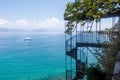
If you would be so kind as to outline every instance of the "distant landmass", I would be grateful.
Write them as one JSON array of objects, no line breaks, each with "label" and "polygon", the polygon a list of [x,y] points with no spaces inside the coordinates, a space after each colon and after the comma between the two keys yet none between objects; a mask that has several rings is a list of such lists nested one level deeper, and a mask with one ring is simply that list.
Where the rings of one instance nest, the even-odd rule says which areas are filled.
[{"label": "distant landmass", "polygon": [[0,32],[24,32],[28,31],[39,32],[45,32],[45,30],[39,29],[28,30],[20,29],[8,28],[0,28]]},{"label": "distant landmass", "polygon": [[4,28],[0,28],[0,32],[13,32],[22,31],[24,30],[16,29]]}]

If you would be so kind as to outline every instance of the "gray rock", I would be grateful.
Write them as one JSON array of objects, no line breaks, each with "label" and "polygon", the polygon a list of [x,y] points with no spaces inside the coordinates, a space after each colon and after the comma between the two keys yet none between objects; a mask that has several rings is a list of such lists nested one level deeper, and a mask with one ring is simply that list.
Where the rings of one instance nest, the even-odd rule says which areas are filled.
[{"label": "gray rock", "polygon": [[113,76],[112,80],[120,80],[120,52],[119,50],[117,58],[117,62],[115,64],[113,75]]}]

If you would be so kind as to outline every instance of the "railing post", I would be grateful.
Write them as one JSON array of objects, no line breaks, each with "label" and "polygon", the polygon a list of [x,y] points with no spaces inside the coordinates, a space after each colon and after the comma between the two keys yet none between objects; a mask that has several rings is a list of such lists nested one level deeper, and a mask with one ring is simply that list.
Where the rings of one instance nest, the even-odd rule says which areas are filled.
[{"label": "railing post", "polygon": [[77,29],[77,22],[76,25],[76,44],[77,42],[77,34],[78,36]]}]

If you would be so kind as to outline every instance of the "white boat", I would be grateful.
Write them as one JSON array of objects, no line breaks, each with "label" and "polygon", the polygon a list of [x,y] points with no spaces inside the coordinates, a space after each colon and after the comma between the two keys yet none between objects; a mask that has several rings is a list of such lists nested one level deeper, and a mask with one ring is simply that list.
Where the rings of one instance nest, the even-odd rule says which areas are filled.
[{"label": "white boat", "polygon": [[28,37],[24,39],[24,41],[28,41],[33,39]]}]

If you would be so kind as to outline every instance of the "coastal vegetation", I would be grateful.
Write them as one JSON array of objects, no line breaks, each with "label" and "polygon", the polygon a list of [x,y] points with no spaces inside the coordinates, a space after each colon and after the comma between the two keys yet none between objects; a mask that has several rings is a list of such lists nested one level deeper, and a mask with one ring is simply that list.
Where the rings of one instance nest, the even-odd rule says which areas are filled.
[{"label": "coastal vegetation", "polygon": [[107,46],[105,45],[103,45],[103,51],[99,59],[99,61],[107,75],[106,75],[108,79],[109,80],[111,80],[113,73],[116,60],[118,52],[120,49],[120,31],[116,37],[113,36],[112,39],[112,44],[108,44]]},{"label": "coastal vegetation", "polygon": [[90,64],[90,67],[88,67],[86,72],[87,78],[87,80],[107,80],[106,76],[106,72],[105,74],[104,70],[102,70],[99,64]]},{"label": "coastal vegetation", "polygon": [[[112,44],[108,44],[107,46],[103,44],[103,47],[101,55],[100,53],[99,53],[95,55],[100,57],[97,59],[99,63],[100,64],[90,64],[90,67],[88,67],[87,72],[88,80],[100,80],[98,79],[103,80],[111,80],[113,76],[114,67],[116,62],[117,54],[120,49],[120,34],[119,32],[116,38],[112,38],[113,42],[112,40]],[[100,79],[103,77],[104,77],[104,79]]]}]

